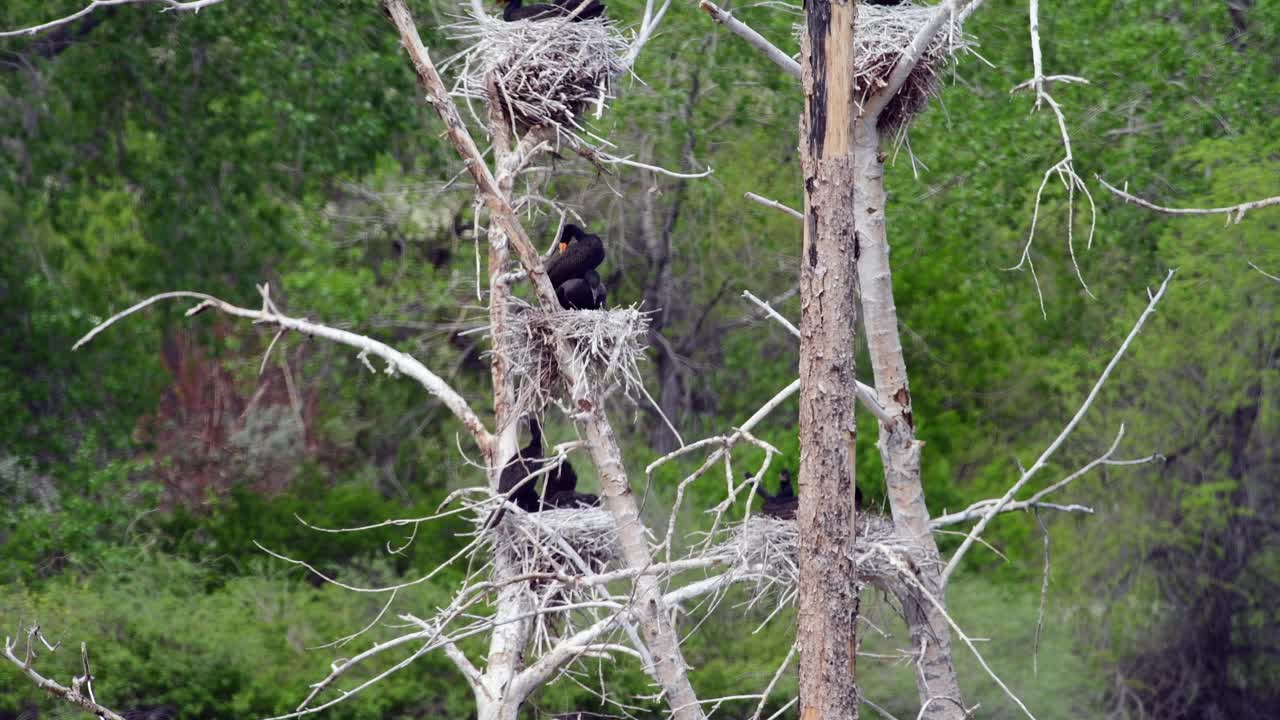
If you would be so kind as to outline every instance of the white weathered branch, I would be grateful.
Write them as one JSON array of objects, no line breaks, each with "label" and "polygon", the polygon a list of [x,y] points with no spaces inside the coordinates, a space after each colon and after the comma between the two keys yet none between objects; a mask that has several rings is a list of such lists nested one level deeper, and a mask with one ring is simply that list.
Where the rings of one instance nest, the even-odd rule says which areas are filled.
[{"label": "white weathered branch", "polygon": [[[1065,505],[1044,502],[1043,498],[1061,489],[1101,465],[1114,466],[1143,464],[1163,459],[1163,455],[1155,454],[1140,458],[1128,460],[1120,460],[1112,459],[1125,433],[1122,423],[1114,441],[1107,451],[1068,476],[1035,493],[1026,500],[1006,502],[999,511],[1004,513],[1035,509],[1046,509],[1060,512],[1093,514],[1093,508],[1075,504]],[[933,518],[930,524],[935,529],[982,518],[992,508],[1001,504],[1000,498],[991,498],[974,503],[962,511]]]},{"label": "white weathered branch", "polygon": [[1048,461],[1080,423],[1131,343],[1135,339],[1165,293],[1175,271],[1170,270],[1157,292],[1151,296],[1149,303],[1094,385],[1077,412],[1059,434],[1042,453],[1036,461],[1010,488],[999,501],[991,506],[970,532],[961,545],[952,556],[942,574],[942,581],[944,585],[974,541],[986,528],[991,521],[1036,474],[1045,467]]},{"label": "white weathered branch", "polygon": [[[893,423],[892,417],[877,401],[875,388],[856,380],[855,393],[859,401],[875,416],[883,423]],[[779,313],[768,303],[760,299],[749,291],[744,291],[743,296],[763,309],[768,315],[782,324],[793,336],[800,338],[800,330],[786,318]]]},{"label": "white weathered branch", "polygon": [[804,220],[804,214],[782,203],[759,195],[749,191],[745,193],[744,197],[759,204],[779,210],[793,217],[798,220]]},{"label": "white weathered branch", "polygon": [[83,675],[74,678],[70,688],[40,674],[33,666],[36,655],[34,644],[37,639],[51,652],[57,648],[59,644],[50,645],[40,632],[40,625],[35,625],[28,632],[26,646],[25,657],[19,658],[14,652],[17,646],[15,641],[6,637],[3,650],[3,657],[14,665],[38,688],[72,705],[106,720],[126,720],[123,716],[97,702],[92,690],[92,675],[89,668],[86,645],[81,644]]},{"label": "white weathered branch", "polygon": [[106,7],[135,4],[163,4],[162,12],[177,11],[197,12],[205,7],[221,3],[224,0],[192,0],[188,1],[168,0],[94,0],[85,7],[74,13],[51,21],[20,29],[8,31],[0,31],[0,38],[22,36],[30,36],[68,24],[82,17],[87,16],[100,7]]},{"label": "white weathered branch", "polygon": [[160,301],[179,298],[197,299],[201,301],[185,314],[192,316],[208,308],[213,308],[230,315],[330,340],[359,350],[362,361],[371,355],[386,360],[388,374],[403,374],[415,380],[445,405],[464,425],[482,449],[487,449],[491,441],[490,433],[462,396],[441,378],[416,359],[383,343],[361,335],[281,314],[270,300],[266,286],[260,288],[264,298],[263,310],[253,310],[236,306],[204,293],[185,291],[163,293],[150,297],[114,315],[96,326],[74,344],[72,349],[76,350],[94,338],[98,334],[120,320]]},{"label": "white weathered branch", "polygon": [[1125,189],[1118,188],[1105,181],[1100,175],[1095,175],[1098,181],[1109,191],[1126,202],[1157,212],[1170,215],[1206,215],[1225,214],[1229,224],[1237,224],[1241,222],[1247,212],[1271,206],[1280,206],[1280,195],[1229,206],[1208,208],[1175,208],[1159,205],[1128,193]]},{"label": "white weathered branch", "polygon": [[713,3],[709,0],[701,0],[699,7],[711,17],[713,21],[724,26],[744,40],[750,45],[760,51],[770,60],[798,81],[801,76],[801,69],[799,63],[753,29]]},{"label": "white weathered branch", "polygon": [[1248,261],[1248,265],[1261,274],[1266,277],[1274,281],[1280,282],[1280,276],[1273,275],[1263,270],[1254,263],[1252,261]]},{"label": "white weathered branch", "polygon": [[1011,94],[1030,89],[1035,91],[1035,111],[1047,104],[1054,114],[1065,156],[1045,171],[1036,194],[1031,225],[1019,262],[1009,270],[1027,267],[1032,276],[1043,316],[1047,317],[1042,293],[1031,255],[1031,248],[1035,237],[1043,193],[1050,180],[1056,175],[1067,191],[1068,199],[1067,235],[1069,255],[1078,280],[1087,294],[1092,295],[1080,269],[1074,248],[1074,212],[1075,194],[1077,190],[1084,194],[1090,206],[1090,226],[1086,246],[1090,249],[1096,228],[1097,208],[1091,193],[1075,169],[1073,150],[1065,116],[1059,104],[1046,89],[1053,82],[1088,84],[1088,79],[1071,75],[1056,75],[1046,76],[1044,72],[1038,20],[1038,0],[1029,0],[1029,29],[1033,60],[1033,77],[1011,89]]}]

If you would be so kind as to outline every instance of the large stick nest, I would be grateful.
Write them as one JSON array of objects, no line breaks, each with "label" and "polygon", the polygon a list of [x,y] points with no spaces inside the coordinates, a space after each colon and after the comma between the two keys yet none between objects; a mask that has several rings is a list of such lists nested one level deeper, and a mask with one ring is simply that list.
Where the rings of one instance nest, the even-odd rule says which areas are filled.
[{"label": "large stick nest", "polygon": [[[795,520],[783,520],[761,515],[753,515],[743,522],[726,528],[721,533],[721,540],[708,548],[707,555],[728,557],[732,572],[741,574],[752,586],[748,607],[771,595],[778,597],[780,603],[789,602],[799,584],[799,533]],[[915,563],[911,546],[896,534],[891,519],[877,514],[859,513],[857,517],[854,556],[859,581],[888,589],[901,585],[901,572]]]},{"label": "large stick nest", "polygon": [[[538,412],[556,397],[590,397],[598,403],[619,388],[630,399],[643,392],[643,382],[638,363],[645,358],[649,318],[635,307],[606,310],[560,310],[548,312],[513,298],[513,313],[503,332],[505,336],[499,346],[506,354],[512,376],[516,379],[516,411],[520,413]],[[564,342],[573,356],[567,373],[573,380],[573,386],[566,385],[555,351],[557,342]]]},{"label": "large stick nest", "polygon": [[473,15],[445,28],[447,35],[467,47],[445,64],[460,62],[453,91],[454,95],[470,99],[485,100],[490,78],[494,79],[503,111],[519,129],[550,126],[567,130],[582,129],[576,120],[587,106],[595,106],[597,115],[602,112],[606,101],[612,98],[613,81],[627,69],[623,59],[630,45],[613,26],[602,19],[573,22],[563,19],[505,22],[498,16]]},{"label": "large stick nest", "polygon": [[[859,104],[864,104],[871,94],[885,86],[902,53],[937,10],[936,6],[918,6],[908,3],[896,6],[859,5],[855,26],[854,85]],[[939,72],[952,63],[958,54],[969,50],[976,45],[974,38],[964,32],[954,14],[934,37],[898,93],[883,110],[877,124],[882,131],[893,132],[903,127],[927,106],[929,99],[939,93]],[[807,31],[802,24],[796,27],[797,36]]]},{"label": "large stick nest", "polygon": [[[509,506],[502,521],[488,533],[487,539],[500,563],[516,575],[553,575],[557,578],[534,578],[522,583],[521,589],[529,594],[531,605],[540,611],[552,610],[592,599],[599,590],[567,583],[559,578],[588,576],[603,572],[619,553],[613,515],[601,508],[578,508],[552,509],[530,514]],[[534,622],[535,639],[541,647],[550,648],[559,638],[573,634],[581,623],[573,612],[555,611],[537,615]],[[487,519],[487,512],[481,512],[476,519],[482,528]],[[586,622],[600,619],[587,612]]]}]

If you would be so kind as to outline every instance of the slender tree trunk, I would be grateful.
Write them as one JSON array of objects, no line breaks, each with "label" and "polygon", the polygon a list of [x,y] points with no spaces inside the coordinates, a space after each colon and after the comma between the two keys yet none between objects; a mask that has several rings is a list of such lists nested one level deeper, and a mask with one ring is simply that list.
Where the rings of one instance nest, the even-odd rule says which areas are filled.
[{"label": "slender tree trunk", "polygon": [[858,716],[858,695],[855,681],[857,585],[853,556],[854,526],[854,411],[856,315],[856,263],[853,208],[853,125],[855,110],[852,76],[856,6],[855,0],[810,0],[807,4],[807,30],[802,39],[801,62],[806,105],[800,125],[805,181],[805,222],[800,274],[801,312],[800,379],[800,571],[798,628],[800,716],[801,720],[841,720]]},{"label": "slender tree trunk", "polygon": [[[920,454],[923,443],[917,439],[893,293],[884,211],[883,161],[879,151],[880,138],[874,116],[857,121],[855,143],[854,214],[857,227],[857,269],[864,326],[879,402],[894,419],[880,426],[879,445],[896,532],[913,545],[916,581],[939,602],[945,602],[941,582],[939,553],[931,531],[922,483]],[[897,591],[911,635],[913,649],[923,653],[916,676],[919,695],[924,706],[920,717],[929,720],[958,720],[965,717],[953,661],[949,627],[941,611],[916,586],[904,585]]]}]

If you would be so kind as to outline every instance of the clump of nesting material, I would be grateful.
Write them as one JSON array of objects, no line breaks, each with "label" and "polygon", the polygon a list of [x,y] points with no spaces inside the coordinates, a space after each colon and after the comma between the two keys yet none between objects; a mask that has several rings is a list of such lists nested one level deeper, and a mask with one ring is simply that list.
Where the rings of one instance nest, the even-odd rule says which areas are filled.
[{"label": "clump of nesting material", "polygon": [[[855,31],[854,83],[858,102],[863,104],[871,94],[885,85],[901,54],[937,10],[937,6],[921,6],[906,3],[894,6],[859,4]],[[976,44],[973,37],[964,33],[957,17],[953,13],[930,42],[899,92],[882,111],[877,125],[883,131],[892,132],[903,127],[917,114],[925,108],[930,98],[938,94],[940,72],[962,52],[968,51]],[[806,32],[803,24],[797,27],[798,35]]]},{"label": "clump of nesting material", "polygon": [[[722,530],[723,539],[706,550],[709,555],[726,558],[731,570],[751,585],[749,607],[770,596],[776,597],[781,605],[793,599],[799,580],[799,534],[795,520],[782,520],[762,515],[753,515],[745,521]],[[859,513],[857,518],[854,557],[860,581],[886,588],[896,581],[903,569],[911,567],[909,546],[896,536],[891,519],[874,513]]]},{"label": "clump of nesting material", "polygon": [[568,129],[580,127],[576,120],[587,107],[594,106],[598,115],[610,98],[613,82],[627,69],[623,60],[630,46],[614,26],[602,19],[573,22],[566,18],[533,21],[523,20],[507,22],[498,17],[480,14],[469,16],[460,22],[446,27],[446,34],[466,47],[463,51],[448,60],[445,64],[460,64],[452,94],[465,98],[481,100],[486,99],[490,77],[494,78],[504,113],[521,129],[548,126]]},{"label": "clump of nesting material", "polygon": [[[557,577],[534,578],[522,584],[522,589],[530,595],[531,605],[541,611],[588,601],[603,588],[576,585],[558,578],[587,576],[603,572],[618,553],[615,525],[611,513],[601,508],[554,509],[531,513],[509,509],[501,523],[487,532],[486,542],[491,545],[493,554],[502,556],[496,562],[517,575],[549,575]],[[573,634],[576,625],[573,614],[568,612],[543,612],[535,620],[535,634],[540,642],[553,643],[555,638]],[[487,517],[487,511],[476,516],[481,529]],[[599,618],[587,618],[589,623]]]},{"label": "clump of nesting material", "polygon": [[[643,392],[643,382],[638,365],[645,357],[649,318],[635,307],[600,310],[559,310],[548,312],[514,299],[511,317],[503,331],[505,336],[500,346],[506,354],[511,373],[516,379],[516,409],[518,413],[537,412],[555,397],[587,397],[598,403],[620,388],[628,398]],[[555,351],[558,342],[564,342],[572,357],[568,375],[574,379],[572,385],[566,384]]]}]

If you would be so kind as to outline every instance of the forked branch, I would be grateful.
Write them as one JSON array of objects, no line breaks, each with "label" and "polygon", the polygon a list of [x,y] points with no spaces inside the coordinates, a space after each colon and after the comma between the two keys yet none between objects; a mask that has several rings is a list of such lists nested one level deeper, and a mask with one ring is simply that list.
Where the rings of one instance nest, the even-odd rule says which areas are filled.
[{"label": "forked branch", "polygon": [[54,20],[24,28],[8,31],[0,31],[0,38],[22,36],[30,36],[66,25],[90,14],[99,8],[135,4],[163,4],[162,12],[175,11],[197,12],[205,7],[221,3],[224,0],[191,0],[187,1],[171,0],[94,0],[79,11]]},{"label": "forked branch", "polygon": [[282,331],[291,330],[333,341],[360,350],[359,357],[368,365],[368,356],[375,356],[387,362],[387,374],[403,374],[417,381],[431,394],[437,397],[466,427],[482,450],[487,450],[492,440],[490,433],[462,396],[441,378],[413,357],[369,337],[281,314],[270,299],[266,285],[259,287],[265,301],[261,310],[254,310],[236,306],[204,293],[185,291],[162,293],[146,299],[112,316],[92,329],[73,346],[74,351],[92,340],[95,336],[120,320],[160,301],[172,299],[195,299],[201,301],[185,314],[192,316],[211,307],[230,315],[277,327]]},{"label": "forked branch", "polygon": [[49,644],[42,634],[39,624],[28,630],[24,657],[19,658],[14,652],[17,647],[17,642],[10,638],[6,637],[3,650],[3,657],[15,666],[40,689],[70,704],[105,720],[126,720],[123,716],[97,702],[92,689],[92,677],[86,645],[81,643],[81,659],[82,675],[74,677],[70,688],[40,674],[34,667],[34,662],[37,656],[36,642],[40,643],[52,653],[60,644]]},{"label": "forked branch", "polygon": [[1131,203],[1143,208],[1164,214],[1173,215],[1209,215],[1222,214],[1226,215],[1228,224],[1237,224],[1241,222],[1247,212],[1254,210],[1272,206],[1280,206],[1280,195],[1229,206],[1206,208],[1176,208],[1159,205],[1134,195],[1127,192],[1127,182],[1124,189],[1118,188],[1105,181],[1100,175],[1094,175],[1103,187],[1127,203]]},{"label": "forked branch", "polygon": [[1011,502],[1013,498],[1046,464],[1081,422],[1131,343],[1135,339],[1165,293],[1175,271],[1171,269],[1156,293],[1150,297],[1149,303],[1096,382],[1077,412],[1059,434],[1042,453],[1036,461],[1002,497],[987,510],[950,559],[942,574],[943,586],[965,554],[995,516]]}]

